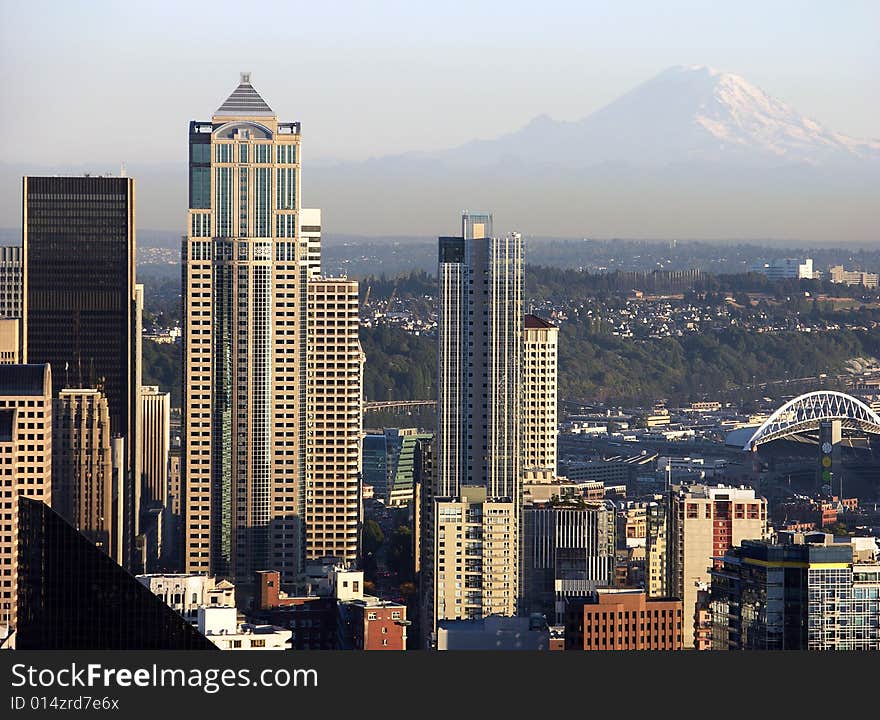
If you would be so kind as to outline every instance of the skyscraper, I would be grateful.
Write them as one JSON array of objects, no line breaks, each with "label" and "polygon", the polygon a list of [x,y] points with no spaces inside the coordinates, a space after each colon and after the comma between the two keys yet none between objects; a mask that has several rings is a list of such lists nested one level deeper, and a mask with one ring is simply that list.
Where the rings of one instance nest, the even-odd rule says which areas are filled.
[{"label": "skyscraper", "polygon": [[462,217],[462,237],[439,237],[439,312],[438,316],[439,374],[437,451],[438,496],[457,497],[463,484],[486,487],[487,496],[496,499],[506,498],[518,505],[521,481],[521,402],[523,323],[522,308],[523,258],[522,238],[517,232],[494,238],[491,215],[465,213]]},{"label": "skyscraper", "polygon": [[185,510],[185,571],[204,572],[249,581],[254,570],[279,569],[283,581],[291,581],[302,566],[305,506],[305,317],[308,265],[299,243],[300,123],[283,122],[251,85],[249,74],[243,72],[239,85],[208,121],[191,121],[189,137],[189,220],[182,250],[184,314],[183,352],[184,359],[181,467]]},{"label": "skyscraper", "polygon": [[523,321],[522,309],[523,256],[521,236],[515,232],[502,237],[493,236],[492,215],[465,213],[462,218],[462,236],[439,238],[438,388],[438,415],[436,445],[436,484],[429,522],[432,529],[426,535],[434,549],[424,582],[433,591],[429,604],[433,631],[440,619],[477,619],[491,614],[510,615],[516,614],[520,570],[522,365]]},{"label": "skyscraper", "polygon": [[528,313],[524,320],[523,349],[523,415],[522,424],[523,470],[528,480],[551,482],[555,480],[557,468],[557,364],[558,328],[543,319]]},{"label": "skyscraper", "polygon": [[163,527],[167,525],[166,514],[170,514],[168,495],[170,456],[170,393],[160,393],[158,386],[140,386],[139,404],[141,435],[139,444],[140,464],[142,475],[140,504],[141,508],[141,529],[145,543],[147,571],[152,571],[157,565],[164,544]]},{"label": "skyscraper", "polygon": [[22,248],[18,246],[5,246],[0,248],[0,318],[22,318]]},{"label": "skyscraper", "polygon": [[362,381],[363,355],[359,340],[358,282],[343,278],[312,278],[308,283],[307,401],[306,559],[335,556],[348,565],[358,559],[361,515],[361,479]]},{"label": "skyscraper", "polygon": [[16,628],[18,601],[18,565],[19,497],[26,497],[42,503],[52,503],[52,426],[51,371],[49,365],[0,365],[0,462],[3,480],[0,490],[0,640],[11,629]]},{"label": "skyscraper", "polygon": [[124,510],[125,563],[129,565],[137,531],[136,484],[138,476],[135,447],[139,364],[138,305],[135,277],[135,181],[129,177],[24,177],[23,182],[23,360],[30,363],[48,363],[52,365],[53,397],[66,388],[98,388],[107,398],[112,435],[125,437],[126,503]]},{"label": "skyscraper", "polygon": [[119,544],[117,534],[122,530],[114,523],[113,504],[113,474],[111,450],[111,429],[107,399],[100,391],[93,389],[64,389],[54,401],[52,458],[53,498],[51,503],[54,510],[104,552],[110,555],[118,564],[124,560],[115,553]]},{"label": "skyscraper", "polygon": [[[694,618],[699,588],[709,582],[709,570],[714,558],[719,558],[731,547],[749,539],[763,539],[767,532],[767,500],[756,496],[753,488],[693,485],[689,486],[674,486],[664,497],[664,509],[649,506],[647,524],[647,574],[649,595],[674,597],[682,599],[684,616],[683,639],[684,649],[694,648]],[[654,537],[655,533],[665,533],[666,538]],[[665,570],[665,578],[660,576],[661,569]],[[665,546],[665,557],[659,550]]]}]

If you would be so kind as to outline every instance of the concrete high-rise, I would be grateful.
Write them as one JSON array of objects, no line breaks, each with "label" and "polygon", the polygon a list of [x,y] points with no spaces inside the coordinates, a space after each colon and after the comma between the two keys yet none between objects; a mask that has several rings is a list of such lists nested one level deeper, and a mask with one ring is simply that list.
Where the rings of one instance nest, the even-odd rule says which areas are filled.
[{"label": "concrete high-rise", "polygon": [[[754,489],[719,486],[694,485],[690,486],[673,486],[664,498],[665,514],[659,510],[648,519],[647,555],[649,595],[674,597],[683,600],[684,623],[682,636],[684,649],[694,648],[694,619],[699,590],[709,582],[709,569],[713,564],[713,558],[719,558],[731,547],[750,539],[762,540],[767,534],[767,499],[756,497]],[[666,539],[654,539],[651,534],[665,531]],[[653,550],[664,544],[666,549],[665,557]],[[666,578],[659,578],[658,562],[662,563]]]},{"label": "concrete high-rise", "polygon": [[513,232],[501,238],[493,236],[492,215],[467,213],[462,216],[462,237],[439,237],[439,258],[438,343],[439,347],[437,452],[438,496],[456,497],[464,484],[485,487],[488,497],[519,503],[522,455],[521,448],[523,320],[522,312],[523,248],[521,235]]},{"label": "concrete high-rise", "polygon": [[117,554],[117,549],[121,544],[117,536],[121,529],[114,521],[113,502],[114,495],[109,406],[106,397],[97,389],[64,389],[54,401],[52,457],[53,509],[98,547],[119,563],[124,559]]},{"label": "concrete high-rise", "polygon": [[112,435],[126,438],[123,462],[126,484],[124,518],[125,565],[130,566],[133,557],[138,521],[136,504],[138,474],[136,453],[139,358],[139,306],[135,275],[135,181],[129,177],[24,177],[23,182],[23,360],[28,363],[51,363],[54,397],[66,388],[97,388],[107,397]]},{"label": "concrete high-rise", "polygon": [[332,555],[346,564],[355,562],[358,558],[361,516],[361,456],[363,355],[359,340],[358,283],[344,278],[312,278],[308,283],[307,402],[306,558],[310,560]]},{"label": "concrete high-rise", "polygon": [[522,308],[523,254],[522,237],[516,233],[495,237],[490,214],[464,213],[461,237],[439,237],[438,402],[435,467],[436,479],[426,538],[433,548],[424,581],[433,594],[428,602],[433,630],[438,620],[477,619],[493,614],[514,615],[517,610],[520,569],[520,524],[522,481],[522,376],[523,320]]},{"label": "concrete high-rise", "polygon": [[0,250],[0,318],[22,318],[23,304],[22,253],[22,246],[2,246]]},{"label": "concrete high-rise", "polygon": [[168,505],[171,433],[170,435],[170,418],[171,412],[170,393],[162,393],[157,386],[140,386],[139,405],[141,436],[138,445],[141,472],[140,523],[146,555],[146,568],[149,572],[156,568],[164,545],[163,528],[168,525],[166,515],[170,513]]},{"label": "concrete high-rise", "polygon": [[527,481],[555,481],[557,469],[557,369],[558,328],[535,315],[527,314],[524,320],[523,345],[523,406],[522,429],[523,469]]},{"label": "concrete high-rise", "polygon": [[0,490],[0,640],[16,627],[18,600],[18,551],[19,497],[25,497],[48,504],[52,503],[52,383],[50,365],[0,365],[0,464],[3,480]]},{"label": "concrete high-rise", "polygon": [[309,265],[300,243],[300,124],[282,121],[251,85],[249,74],[243,72],[239,85],[208,121],[191,121],[189,135],[189,217],[182,252],[184,316],[183,348],[182,475],[185,521],[185,570],[250,581],[255,570],[277,569],[285,582],[295,579],[304,559],[305,477],[305,310]]}]

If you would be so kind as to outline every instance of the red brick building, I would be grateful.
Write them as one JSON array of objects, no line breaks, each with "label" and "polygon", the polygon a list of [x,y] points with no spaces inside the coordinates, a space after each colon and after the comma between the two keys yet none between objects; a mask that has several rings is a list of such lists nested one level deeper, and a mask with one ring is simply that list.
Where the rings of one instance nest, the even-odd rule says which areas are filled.
[{"label": "red brick building", "polygon": [[[681,600],[648,599],[646,593],[641,590],[600,589],[590,598],[569,603],[566,618],[566,650],[681,650],[683,614]],[[687,622],[692,623],[694,618],[688,617]]]},{"label": "red brick building", "polygon": [[407,629],[406,606],[370,598],[362,600],[356,600],[345,603],[350,630],[352,649],[359,650],[406,650]]}]

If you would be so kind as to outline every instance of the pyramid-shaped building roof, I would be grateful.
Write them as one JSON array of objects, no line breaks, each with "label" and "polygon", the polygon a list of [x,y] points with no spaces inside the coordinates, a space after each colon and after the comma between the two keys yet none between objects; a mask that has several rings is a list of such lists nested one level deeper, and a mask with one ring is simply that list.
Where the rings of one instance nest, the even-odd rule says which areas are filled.
[{"label": "pyramid-shaped building roof", "polygon": [[217,110],[214,116],[236,117],[275,116],[276,114],[250,83],[250,73],[241,73],[241,79],[239,84],[233,92]]}]

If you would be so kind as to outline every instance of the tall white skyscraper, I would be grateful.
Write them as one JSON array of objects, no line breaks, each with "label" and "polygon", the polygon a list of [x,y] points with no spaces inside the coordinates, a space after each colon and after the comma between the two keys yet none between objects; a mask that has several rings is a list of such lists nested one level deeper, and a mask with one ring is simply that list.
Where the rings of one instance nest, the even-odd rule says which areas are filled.
[{"label": "tall white skyscraper", "polygon": [[208,121],[193,121],[189,133],[189,221],[183,247],[184,346],[182,479],[185,505],[186,572],[209,573],[249,581],[255,570],[278,569],[284,581],[294,580],[302,565],[305,506],[305,313],[308,261],[300,247],[300,124],[282,121],[251,84],[249,73],[243,73],[239,85]]},{"label": "tall white skyscraper", "polygon": [[439,305],[438,328],[439,359],[438,396],[438,495],[458,496],[462,485],[485,486],[488,497],[519,502],[521,475],[521,418],[523,318],[522,310],[523,250],[521,234],[512,233],[500,238],[492,235],[492,215],[465,213],[462,217],[462,236],[439,238]]},{"label": "tall white skyscraper", "polygon": [[427,633],[435,632],[437,622],[446,619],[476,619],[492,615],[514,615],[518,609],[522,455],[521,443],[523,315],[522,310],[523,254],[522,237],[516,232],[497,238],[493,233],[491,214],[465,213],[462,218],[462,236],[439,238],[438,409],[436,447],[436,483],[424,540],[431,549],[425,587],[429,588]]}]

